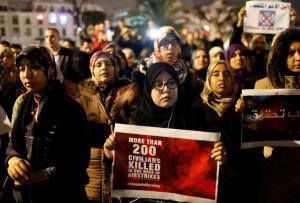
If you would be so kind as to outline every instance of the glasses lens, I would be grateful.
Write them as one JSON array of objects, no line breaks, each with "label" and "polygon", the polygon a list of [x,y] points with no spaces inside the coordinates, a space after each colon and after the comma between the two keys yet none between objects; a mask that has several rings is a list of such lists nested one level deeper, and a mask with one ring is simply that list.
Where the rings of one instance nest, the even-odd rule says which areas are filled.
[{"label": "glasses lens", "polygon": [[164,83],[163,85],[162,81],[155,81],[153,85],[154,88],[159,90],[163,89]]},{"label": "glasses lens", "polygon": [[177,88],[177,83],[174,81],[168,81],[166,85],[168,86],[168,88],[172,89]]},{"label": "glasses lens", "polygon": [[163,81],[156,81],[155,83],[154,81],[153,87],[158,90],[161,90],[165,87],[163,86],[167,86],[169,89],[173,89],[177,88],[177,83],[174,81],[169,81],[166,83],[161,82]]}]

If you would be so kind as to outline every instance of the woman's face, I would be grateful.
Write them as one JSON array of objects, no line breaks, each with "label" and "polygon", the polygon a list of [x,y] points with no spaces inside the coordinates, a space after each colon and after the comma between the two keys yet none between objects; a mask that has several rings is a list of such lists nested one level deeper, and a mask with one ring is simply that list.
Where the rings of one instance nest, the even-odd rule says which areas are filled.
[{"label": "woman's face", "polygon": [[164,71],[163,72],[159,74],[152,85],[151,96],[152,99],[155,105],[162,108],[169,108],[173,106],[176,103],[178,95],[178,86],[176,82],[171,76],[168,72]]},{"label": "woman's face", "polygon": [[212,63],[218,60],[224,60],[225,59],[224,54],[223,52],[219,52],[215,53],[215,54],[211,56],[211,62],[209,63]]},{"label": "woman's face", "polygon": [[194,64],[193,68],[199,71],[203,69],[206,69],[207,68],[209,64],[209,60],[208,55],[204,50],[199,50],[196,54],[194,60]]},{"label": "woman's face", "polygon": [[246,58],[245,54],[242,50],[238,49],[237,49],[232,56],[230,60],[230,66],[233,68],[231,69],[238,70],[246,67]]},{"label": "woman's face", "polygon": [[115,69],[112,64],[111,61],[108,60],[98,59],[95,64],[94,67],[93,73],[95,78],[98,83],[110,83],[114,82],[115,78]]},{"label": "woman's face", "polygon": [[8,68],[8,69],[12,67],[13,67],[13,58],[11,54],[7,52],[4,52],[1,56],[1,57],[3,64],[4,68]]},{"label": "woman's face", "polygon": [[232,90],[232,78],[230,73],[228,69],[225,64],[217,64],[212,73],[212,75],[210,79],[210,84],[213,92],[220,95],[225,95],[229,94]]},{"label": "woman's face", "polygon": [[159,46],[159,50],[163,58],[164,62],[168,63],[172,63],[171,64],[176,62],[178,58],[180,53],[180,48],[181,50],[179,43],[178,45],[178,41],[175,37],[171,36],[167,36],[161,41]]},{"label": "woman's face", "polygon": [[27,90],[27,91],[39,94],[43,92],[47,86],[48,81],[44,72],[43,71],[43,67],[33,62],[26,58],[23,58],[20,62],[19,69],[19,73],[21,81],[24,86]]},{"label": "woman's face", "polygon": [[300,73],[300,41],[292,41],[289,46],[289,48],[288,55],[286,60],[287,68],[292,72],[296,73]]}]

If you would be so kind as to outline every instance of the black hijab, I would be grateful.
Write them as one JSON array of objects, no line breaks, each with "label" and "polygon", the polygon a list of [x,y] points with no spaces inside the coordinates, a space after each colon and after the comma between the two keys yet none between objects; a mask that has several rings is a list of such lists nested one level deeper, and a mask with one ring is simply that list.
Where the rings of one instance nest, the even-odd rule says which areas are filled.
[{"label": "black hijab", "polygon": [[130,119],[132,124],[148,126],[157,127],[184,129],[187,128],[181,112],[180,104],[179,100],[180,92],[178,92],[178,97],[177,101],[173,107],[167,108],[162,108],[157,106],[153,101],[151,96],[151,92],[153,84],[156,78],[164,71],[170,74],[170,75],[175,81],[179,85],[179,79],[177,73],[171,65],[162,62],[158,62],[151,65],[148,70],[146,76],[145,80],[143,93],[144,97],[140,107],[134,112]]},{"label": "black hijab", "polygon": [[[20,105],[19,110],[16,115],[16,116],[12,131],[12,141],[15,145],[14,148],[19,149],[21,155],[25,155],[26,154],[24,142],[25,142],[24,135],[30,122],[32,122],[34,117],[34,111],[36,111],[38,106],[40,105],[41,101],[46,101],[41,114],[43,118],[50,118],[50,114],[53,109],[56,109],[59,104],[60,106],[60,99],[66,94],[64,85],[60,81],[56,79],[56,67],[55,60],[49,49],[43,46],[33,44],[25,48],[18,56],[16,62],[18,69],[22,59],[27,58],[31,61],[33,61],[42,68],[43,71],[48,80],[46,89],[39,100],[38,105],[35,99],[36,97],[33,92],[28,92],[23,95],[23,101]],[[51,106],[51,111],[45,110],[50,106]],[[16,140],[23,140],[23,142],[19,142]],[[35,127],[37,124],[35,121]]]}]

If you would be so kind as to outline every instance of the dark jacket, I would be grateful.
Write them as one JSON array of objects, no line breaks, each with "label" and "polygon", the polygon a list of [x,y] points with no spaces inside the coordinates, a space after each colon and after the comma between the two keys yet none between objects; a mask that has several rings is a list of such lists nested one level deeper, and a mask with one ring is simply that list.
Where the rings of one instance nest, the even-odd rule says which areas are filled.
[{"label": "dark jacket", "polygon": [[240,175],[240,157],[241,153],[240,151],[241,125],[240,116],[236,113],[234,108],[234,104],[228,109],[222,117],[221,117],[210,107],[198,99],[193,105],[192,111],[192,115],[193,129],[195,130],[211,132],[221,132],[221,139],[227,151],[227,159],[225,163],[221,165],[220,170],[218,188],[218,202],[227,203],[240,201],[239,197],[240,197],[239,189],[240,185],[239,181]]},{"label": "dark jacket", "polygon": [[1,65],[1,62],[0,65],[0,104],[4,109],[10,119],[11,119],[12,111],[13,107],[16,97],[16,91],[17,89],[15,84],[9,80],[9,75]]},{"label": "dark jacket", "polygon": [[57,64],[57,65],[60,69],[65,79],[69,80],[73,82],[77,82],[81,80],[80,73],[79,75],[77,64],[75,61],[72,50],[62,47],[61,46],[58,53],[59,57]]},{"label": "dark jacket", "polygon": [[[129,117],[134,110],[138,107],[140,96],[135,84],[129,84],[127,80],[119,80],[106,91],[105,94],[100,92],[99,87],[90,79],[83,81],[83,84],[77,85],[77,91],[67,92],[82,105],[86,113],[88,121],[88,143],[90,147],[90,161],[87,172],[89,177],[89,183],[85,186],[86,192],[90,201],[99,202],[109,202],[110,196],[110,191],[106,184],[109,180],[111,165],[110,161],[104,160],[103,145],[106,139],[108,138],[115,123],[128,123]],[[73,88],[67,87],[71,89]]]},{"label": "dark jacket", "polygon": [[[300,177],[299,173],[300,167],[300,149],[297,147],[273,147],[270,157],[264,159],[261,193],[260,196],[260,202],[266,202],[279,203],[283,202],[288,203],[300,202],[300,197],[299,193],[300,189]],[[286,66],[286,59],[289,53],[289,46],[292,41],[300,41],[300,28],[289,28],[281,33],[278,37],[273,46],[268,60],[267,71],[267,77],[258,81],[255,88],[266,89],[290,88],[285,83],[285,76],[294,76],[295,84],[294,88],[300,89],[300,80],[299,73],[290,72]]]},{"label": "dark jacket", "polygon": [[[260,53],[257,53],[251,50],[247,49],[247,51],[246,55],[248,56],[247,59],[247,65],[251,70],[254,75],[256,81],[257,80],[263,78],[267,75],[267,67],[266,69],[268,59],[269,51],[270,50],[265,50]],[[242,44],[241,39],[243,31],[243,28],[241,27],[236,27],[236,25],[234,25],[233,28],[233,32],[230,39],[230,44],[236,43],[241,44]]]},{"label": "dark jacket", "polygon": [[[25,121],[33,121],[32,115],[30,118],[31,108],[35,102],[31,93],[21,96],[17,99],[15,109],[16,109],[11,138],[7,151],[7,157],[6,162],[13,156],[17,156],[29,161],[34,170],[41,171],[54,166],[55,170],[51,170],[48,180],[28,186],[21,186],[15,190],[20,201],[25,203],[30,202],[34,203],[47,202],[82,202],[86,200],[86,196],[84,190],[84,185],[87,181],[85,170],[88,164],[89,153],[85,139],[86,131],[85,127],[86,123],[86,117],[85,113],[78,103],[64,93],[60,84],[56,88],[62,91],[51,94],[49,94],[42,108],[37,121],[34,122],[31,133],[27,129],[28,125]],[[31,143],[25,134],[33,137]]]}]

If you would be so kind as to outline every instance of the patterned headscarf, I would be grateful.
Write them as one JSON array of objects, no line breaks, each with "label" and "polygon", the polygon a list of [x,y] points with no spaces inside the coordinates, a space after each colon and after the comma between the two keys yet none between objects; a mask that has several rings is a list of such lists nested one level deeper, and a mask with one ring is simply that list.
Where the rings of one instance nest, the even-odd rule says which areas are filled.
[{"label": "patterned headscarf", "polygon": [[93,71],[95,67],[96,62],[99,60],[107,60],[111,62],[114,68],[115,66],[115,61],[112,55],[107,52],[102,51],[98,51],[94,53],[91,57],[89,67],[92,75],[93,75]]},{"label": "patterned headscarf", "polygon": [[182,41],[179,35],[173,27],[169,26],[164,26],[159,29],[157,34],[154,40],[154,49],[156,52],[160,52],[159,51],[160,42],[166,37],[170,35],[174,37],[178,40],[178,43],[180,46]]},{"label": "patterned headscarf", "polygon": [[[31,61],[33,61],[44,69],[43,71],[45,74],[48,80],[52,80],[56,79],[57,75],[57,68],[54,57],[49,49],[43,46],[36,44],[31,44],[23,49],[16,59],[16,64],[18,68],[20,65],[20,63],[23,58],[27,58]],[[51,71],[48,70],[50,69]]]}]

